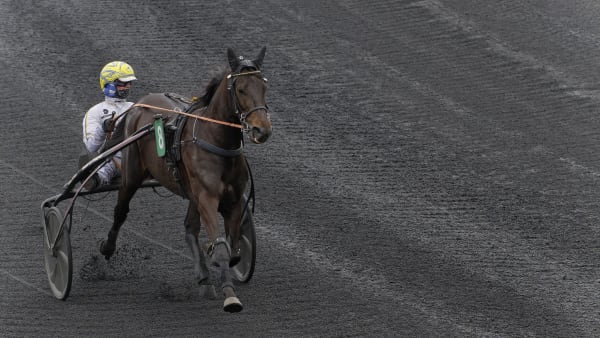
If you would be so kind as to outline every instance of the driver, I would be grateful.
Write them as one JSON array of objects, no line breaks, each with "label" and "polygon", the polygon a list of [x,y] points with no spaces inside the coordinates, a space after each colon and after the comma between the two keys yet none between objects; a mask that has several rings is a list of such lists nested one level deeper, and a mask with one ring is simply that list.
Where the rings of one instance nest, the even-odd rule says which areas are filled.
[{"label": "driver", "polygon": [[[107,134],[113,131],[114,125],[114,121],[122,114],[134,104],[125,100],[130,92],[132,81],[137,80],[135,76],[133,68],[127,63],[120,61],[114,61],[105,65],[102,69],[99,76],[100,86],[105,97],[103,101],[95,105],[88,110],[83,120],[83,142],[88,152],[97,155],[101,150],[107,138]],[[121,158],[121,151],[114,155],[113,159],[101,168],[87,183],[85,187],[88,191],[94,189],[100,185],[104,185],[109,184],[112,179],[119,174]]]}]

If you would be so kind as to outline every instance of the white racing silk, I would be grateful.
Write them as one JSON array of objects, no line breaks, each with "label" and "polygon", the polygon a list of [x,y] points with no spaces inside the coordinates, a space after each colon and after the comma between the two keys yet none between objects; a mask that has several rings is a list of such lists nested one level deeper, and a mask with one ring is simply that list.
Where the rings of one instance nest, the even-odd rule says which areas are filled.
[{"label": "white racing silk", "polygon": [[[106,119],[117,118],[133,105],[133,102],[129,102],[124,99],[117,98],[105,97],[104,101],[97,104],[90,108],[85,115],[82,123],[83,129],[83,142],[90,153],[97,153],[104,143],[106,138],[106,133],[102,127],[103,123]],[[115,176],[120,173],[115,163],[116,161],[120,166],[121,152],[119,152],[113,157],[113,161],[109,162],[98,171],[102,184],[108,184]]]}]

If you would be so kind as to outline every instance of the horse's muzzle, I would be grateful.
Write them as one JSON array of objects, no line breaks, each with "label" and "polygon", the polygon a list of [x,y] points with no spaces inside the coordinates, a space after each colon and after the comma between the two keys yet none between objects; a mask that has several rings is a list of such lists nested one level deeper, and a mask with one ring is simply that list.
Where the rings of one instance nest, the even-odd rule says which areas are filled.
[{"label": "horse's muzzle", "polygon": [[262,127],[254,126],[250,129],[249,136],[250,140],[254,143],[256,144],[260,144],[266,142],[272,133],[272,128],[270,127]]}]

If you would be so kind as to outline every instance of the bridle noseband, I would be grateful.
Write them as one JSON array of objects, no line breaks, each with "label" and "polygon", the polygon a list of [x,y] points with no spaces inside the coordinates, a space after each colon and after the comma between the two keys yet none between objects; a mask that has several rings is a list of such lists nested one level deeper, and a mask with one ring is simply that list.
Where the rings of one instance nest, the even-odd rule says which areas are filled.
[{"label": "bridle noseband", "polygon": [[[239,108],[238,99],[234,88],[236,79],[241,76],[260,75],[261,71],[256,67],[252,61],[248,60],[242,60],[236,72],[231,74],[227,75],[227,88],[230,94],[231,100],[234,106],[235,112],[239,119],[242,126],[243,126],[242,131],[247,133],[250,129],[249,124],[245,121],[251,114],[259,110],[265,110],[268,119],[269,117],[269,110],[267,105],[261,106],[257,106],[244,112]],[[249,71],[242,71],[249,68],[254,70]],[[263,81],[267,82],[267,79],[263,77]]]}]

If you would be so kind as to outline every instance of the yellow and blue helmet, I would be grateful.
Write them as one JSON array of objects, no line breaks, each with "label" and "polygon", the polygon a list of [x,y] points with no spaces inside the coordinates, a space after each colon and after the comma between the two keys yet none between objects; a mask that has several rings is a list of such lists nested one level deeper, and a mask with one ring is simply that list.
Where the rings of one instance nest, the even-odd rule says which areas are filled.
[{"label": "yellow and blue helmet", "polygon": [[105,65],[101,70],[99,78],[101,90],[103,90],[104,94],[108,96],[115,97],[119,96],[116,91],[116,86],[115,84],[117,81],[126,83],[132,81],[137,80],[133,68],[128,64],[124,62],[120,61],[114,61]]}]

